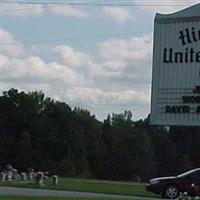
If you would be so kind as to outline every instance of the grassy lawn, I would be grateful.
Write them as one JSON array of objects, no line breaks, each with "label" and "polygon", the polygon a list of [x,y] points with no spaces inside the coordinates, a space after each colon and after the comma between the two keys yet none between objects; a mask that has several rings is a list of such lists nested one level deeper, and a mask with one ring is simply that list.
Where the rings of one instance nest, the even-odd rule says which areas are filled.
[{"label": "grassy lawn", "polygon": [[0,195],[0,200],[123,200],[125,199],[117,198],[118,199],[114,198],[115,199],[111,198],[74,198],[70,197],[66,198],[56,197],[7,197],[9,196],[1,197]]},{"label": "grassy lawn", "polygon": [[[41,188],[49,189],[63,190],[72,191],[91,192],[98,193],[112,194],[121,195],[135,196],[150,197],[158,197],[158,196],[146,191],[145,188],[145,184],[143,183],[124,182],[106,181],[92,180],[78,179],[59,178],[59,183],[56,187],[52,185],[52,181],[50,178],[48,182]],[[0,183],[0,185],[14,186],[21,187],[32,187],[36,188],[40,187],[36,185],[33,183],[24,183],[20,182],[16,183],[12,182],[14,183]]]}]

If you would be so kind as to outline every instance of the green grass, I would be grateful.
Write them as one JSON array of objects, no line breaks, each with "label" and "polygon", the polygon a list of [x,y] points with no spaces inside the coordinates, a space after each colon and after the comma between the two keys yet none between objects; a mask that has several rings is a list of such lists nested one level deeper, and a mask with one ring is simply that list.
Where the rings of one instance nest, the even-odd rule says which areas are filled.
[{"label": "green grass", "polygon": [[[123,182],[107,181],[91,180],[78,179],[60,178],[59,183],[56,187],[52,185],[52,181],[50,178],[49,181],[41,188],[49,189],[63,190],[70,191],[92,192],[97,193],[113,194],[118,195],[138,196],[145,197],[158,197],[158,196],[146,191],[145,188],[145,184],[143,183]],[[0,185],[9,186],[36,188],[40,187],[36,185],[33,183],[24,183],[20,182],[16,183],[12,182],[10,183],[0,183]]]},{"label": "green grass", "polygon": [[121,198],[95,198],[80,198],[66,197],[62,197],[64,198],[60,197],[10,197],[12,196],[8,197],[9,196],[1,197],[0,195],[0,200],[125,200]]}]

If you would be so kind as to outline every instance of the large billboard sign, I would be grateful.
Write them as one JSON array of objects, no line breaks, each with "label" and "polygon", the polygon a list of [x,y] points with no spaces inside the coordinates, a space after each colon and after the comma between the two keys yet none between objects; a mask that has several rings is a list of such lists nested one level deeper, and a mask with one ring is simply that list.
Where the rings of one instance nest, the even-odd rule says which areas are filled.
[{"label": "large billboard sign", "polygon": [[200,126],[200,4],[199,4],[175,13],[167,15],[157,14],[155,18],[154,37],[153,67],[152,78],[151,114],[150,117],[151,124],[158,125],[169,125],[192,126]]}]

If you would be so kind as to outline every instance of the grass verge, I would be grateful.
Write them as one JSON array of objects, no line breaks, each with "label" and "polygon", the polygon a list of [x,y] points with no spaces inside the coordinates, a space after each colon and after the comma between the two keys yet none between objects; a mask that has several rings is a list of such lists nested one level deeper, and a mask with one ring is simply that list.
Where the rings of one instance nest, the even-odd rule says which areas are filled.
[{"label": "grass verge", "polygon": [[58,186],[54,186],[52,185],[52,181],[50,178],[43,187],[37,186],[36,184],[32,183],[15,182],[5,183],[0,183],[0,186],[6,186],[21,187],[36,188],[53,189],[57,190],[74,191],[86,192],[99,193],[109,194],[120,195],[134,196],[149,197],[159,197],[145,190],[145,184],[143,183],[124,182],[106,181],[93,180],[77,179],[61,178],[60,177]]},{"label": "grass verge", "polygon": [[7,196],[3,196],[1,197],[0,195],[0,200],[125,200],[121,198],[87,198],[89,197],[85,198],[83,198],[79,197],[81,198],[65,197],[19,197]]}]

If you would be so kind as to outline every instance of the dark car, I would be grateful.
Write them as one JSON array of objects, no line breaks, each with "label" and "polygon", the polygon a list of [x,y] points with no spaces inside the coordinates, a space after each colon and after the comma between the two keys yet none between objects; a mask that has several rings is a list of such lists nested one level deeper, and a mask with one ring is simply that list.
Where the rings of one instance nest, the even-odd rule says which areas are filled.
[{"label": "dark car", "polygon": [[163,198],[174,199],[178,197],[180,193],[182,193],[187,192],[189,196],[200,196],[200,168],[197,168],[184,173],[177,176],[167,177],[163,177],[151,179],[147,185],[146,183],[146,189],[157,194],[161,194]]}]

